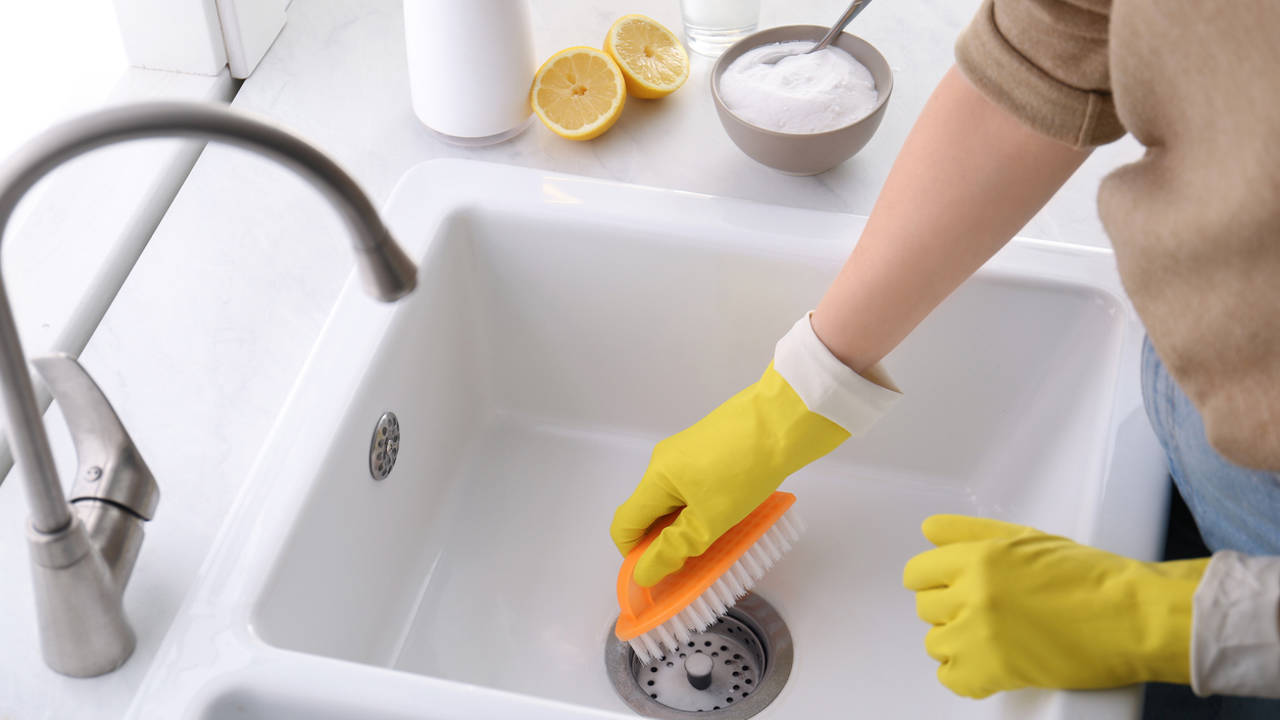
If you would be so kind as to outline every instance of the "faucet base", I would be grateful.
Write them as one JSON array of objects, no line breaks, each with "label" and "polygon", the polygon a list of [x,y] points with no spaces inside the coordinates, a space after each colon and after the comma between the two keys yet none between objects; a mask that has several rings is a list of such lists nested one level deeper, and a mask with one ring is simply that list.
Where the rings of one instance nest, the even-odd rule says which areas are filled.
[{"label": "faucet base", "polygon": [[71,677],[93,677],[107,673],[121,666],[132,655],[136,642],[135,636],[124,615],[121,588],[97,547],[91,542],[83,521],[73,513],[71,522],[64,529],[51,533],[39,532],[32,527],[28,529],[29,548],[32,560],[33,584],[44,660],[51,669]]}]

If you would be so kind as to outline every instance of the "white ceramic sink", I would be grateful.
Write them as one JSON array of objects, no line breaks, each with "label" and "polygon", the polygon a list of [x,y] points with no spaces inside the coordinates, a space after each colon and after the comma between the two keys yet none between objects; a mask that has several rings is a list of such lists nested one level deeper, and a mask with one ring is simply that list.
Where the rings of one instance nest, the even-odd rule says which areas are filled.
[{"label": "white ceramic sink", "polygon": [[[654,442],[696,420],[763,371],[777,338],[818,299],[860,232],[863,219],[460,161],[435,161],[407,173],[385,211],[392,227],[421,264],[420,290],[395,306],[379,305],[349,282],[132,709],[133,718],[618,718],[630,716],[604,674],[604,640],[617,611],[613,590],[619,559],[606,531],[614,508],[635,487]],[[795,643],[795,666],[784,692],[760,717],[1128,718],[1138,711],[1136,690],[1089,693],[1017,692],[978,702],[956,698],[938,683],[900,568],[926,546],[918,525],[931,512],[972,513],[1026,523],[1138,557],[1154,557],[1163,525],[1166,479],[1136,391],[1140,326],[1123,299],[1108,251],[1017,239],[947,301],[886,362],[907,396],[883,424],[787,480],[810,530],[757,589],[786,619]],[[389,478],[375,482],[367,469],[371,431],[388,409],[398,414],[402,435],[399,460]]]}]

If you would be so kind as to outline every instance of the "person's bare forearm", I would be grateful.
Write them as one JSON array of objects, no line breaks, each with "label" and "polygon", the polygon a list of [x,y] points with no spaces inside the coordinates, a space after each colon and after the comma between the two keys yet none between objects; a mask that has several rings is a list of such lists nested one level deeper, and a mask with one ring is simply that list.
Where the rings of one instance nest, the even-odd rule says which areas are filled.
[{"label": "person's bare forearm", "polygon": [[855,250],[818,305],[812,319],[813,330],[834,355],[857,372],[863,372],[883,358],[945,298],[1009,240],[1039,210],[1088,155],[1088,150],[1075,149],[1027,129],[1007,112],[984,98],[954,66],[944,77],[925,106],[895,162]]}]

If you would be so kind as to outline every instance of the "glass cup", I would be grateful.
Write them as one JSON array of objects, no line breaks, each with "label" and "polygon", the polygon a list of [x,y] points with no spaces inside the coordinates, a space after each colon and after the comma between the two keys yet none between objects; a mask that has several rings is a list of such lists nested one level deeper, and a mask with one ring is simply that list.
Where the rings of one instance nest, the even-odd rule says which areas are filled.
[{"label": "glass cup", "polygon": [[686,43],[691,51],[713,58],[718,56],[734,43],[756,30],[760,11],[760,0],[681,0],[682,15]]}]

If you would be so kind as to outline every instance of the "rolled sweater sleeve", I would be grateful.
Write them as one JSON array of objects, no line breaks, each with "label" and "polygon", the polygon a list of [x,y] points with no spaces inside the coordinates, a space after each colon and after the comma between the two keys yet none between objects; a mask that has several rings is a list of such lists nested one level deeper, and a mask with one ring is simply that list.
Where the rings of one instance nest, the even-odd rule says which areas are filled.
[{"label": "rolled sweater sleeve", "polygon": [[1249,556],[1231,551],[1215,553],[1195,594],[1193,604],[1193,632],[1191,652],[1192,688],[1199,695],[1220,694],[1280,698],[1280,557]]},{"label": "rolled sweater sleeve", "polygon": [[974,20],[957,41],[956,58],[960,70],[987,97],[1038,132],[1075,147],[1095,146],[1113,141],[1125,134],[1111,95],[1108,56],[1108,0],[985,0]]}]

